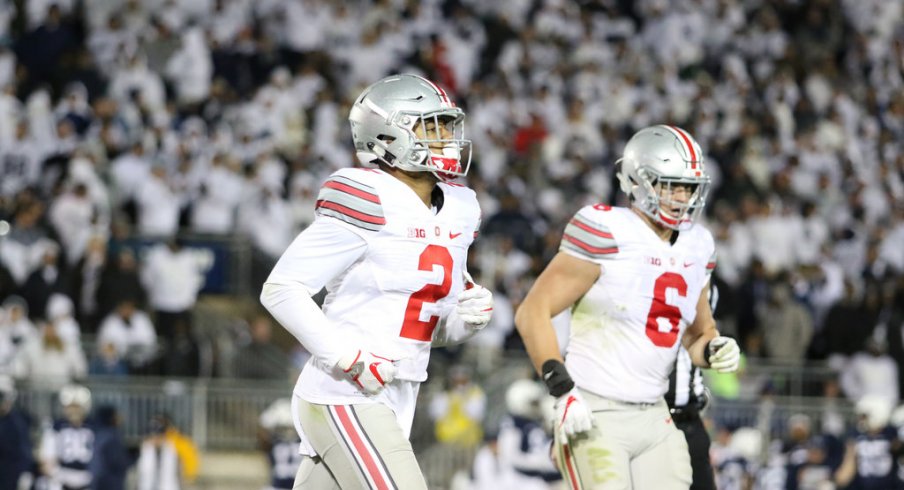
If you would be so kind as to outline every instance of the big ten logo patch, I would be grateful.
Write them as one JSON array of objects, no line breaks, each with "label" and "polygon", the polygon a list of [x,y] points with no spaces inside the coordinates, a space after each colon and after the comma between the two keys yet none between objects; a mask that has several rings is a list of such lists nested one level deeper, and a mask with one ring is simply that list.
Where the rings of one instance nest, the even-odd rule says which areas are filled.
[{"label": "big ten logo patch", "polygon": [[645,258],[645,262],[650,265],[659,266],[661,266],[661,259],[658,257],[652,257],[648,256],[646,257]]},{"label": "big ten logo patch", "polygon": [[426,233],[424,228],[410,227],[408,229],[408,238],[426,238]]}]

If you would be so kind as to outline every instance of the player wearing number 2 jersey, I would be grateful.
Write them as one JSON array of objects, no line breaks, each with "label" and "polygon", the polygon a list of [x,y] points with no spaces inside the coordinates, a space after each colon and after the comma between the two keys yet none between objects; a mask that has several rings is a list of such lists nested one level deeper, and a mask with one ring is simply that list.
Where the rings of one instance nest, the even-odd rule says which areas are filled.
[{"label": "player wearing number 2 jersey", "polygon": [[[535,283],[516,314],[516,324],[534,364],[556,401],[556,459],[571,489],[628,489],[685,490],[691,485],[691,469],[684,435],[674,427],[663,397],[681,340],[696,365],[726,372],[737,370],[739,350],[735,340],[719,336],[706,297],[706,286],[715,263],[714,242],[710,233],[694,221],[703,208],[709,184],[700,147],[688,133],[677,127],[660,125],[642,129],[627,142],[617,175],[632,204],[629,209],[599,205],[582,208],[566,226],[560,250]],[[572,309],[570,336],[563,365],[550,319],[568,307]]]},{"label": "player wearing number 2 jersey", "polygon": [[[313,355],[300,375],[294,391],[293,410],[302,440],[302,460],[294,488],[331,488],[418,489],[427,487],[408,441],[419,384],[425,380],[431,345],[461,342],[490,322],[493,298],[487,289],[474,285],[466,271],[467,252],[478,231],[480,212],[474,191],[448,181],[468,172],[470,142],[463,137],[463,111],[455,106],[443,89],[422,77],[397,74],[369,86],[356,101],[349,115],[358,159],[377,168],[349,168],[334,172],[322,186],[316,204],[317,219],[294,240],[275,266],[263,288],[261,300],[268,309]],[[310,297],[325,286],[328,292],[321,311]]]}]

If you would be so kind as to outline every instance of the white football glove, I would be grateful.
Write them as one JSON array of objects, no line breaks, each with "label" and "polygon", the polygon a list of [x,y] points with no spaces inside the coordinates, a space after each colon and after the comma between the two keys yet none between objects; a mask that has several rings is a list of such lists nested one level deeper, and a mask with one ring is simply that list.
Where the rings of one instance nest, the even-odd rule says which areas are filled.
[{"label": "white football glove", "polygon": [[469,274],[465,271],[465,289],[458,295],[457,302],[456,311],[459,317],[470,327],[477,330],[484,328],[489,322],[492,316],[493,306],[493,294],[486,288],[474,283]]},{"label": "white football glove", "polygon": [[580,394],[576,388],[572,388],[570,391],[557,398],[555,404],[555,412],[556,416],[555,427],[558,432],[563,444],[567,444],[569,438],[579,434],[590,430],[594,424],[592,413]]},{"label": "white football glove", "polygon": [[740,349],[735,339],[728,337],[719,336],[712,339],[707,346],[706,350],[708,356],[707,360],[710,364],[710,368],[722,373],[730,373],[738,370],[740,362]]},{"label": "white football glove", "polygon": [[356,384],[365,395],[374,395],[382,391],[386,384],[392,382],[396,375],[397,370],[391,359],[375,355],[355,348],[341,357],[336,366],[349,380]]}]

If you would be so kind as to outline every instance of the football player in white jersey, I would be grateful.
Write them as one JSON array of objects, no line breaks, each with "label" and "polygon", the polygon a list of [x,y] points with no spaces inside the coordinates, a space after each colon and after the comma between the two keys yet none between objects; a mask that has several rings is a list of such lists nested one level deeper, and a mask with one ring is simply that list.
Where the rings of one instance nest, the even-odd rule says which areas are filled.
[{"label": "football player in white jersey", "polygon": [[[427,487],[408,440],[419,386],[426,379],[430,347],[464,341],[489,322],[493,303],[491,292],[472,283],[466,269],[467,253],[480,225],[480,210],[474,191],[449,181],[467,173],[470,162],[470,141],[464,138],[464,113],[438,85],[416,75],[393,75],[366,88],[353,105],[349,117],[358,160],[372,168],[342,168],[327,179],[317,196],[315,221],[296,238],[279,260],[263,287],[261,302],[313,355],[298,378],[293,395],[294,412],[304,454],[294,488],[328,488],[419,489]],[[321,311],[311,297],[325,287],[328,292]]]},{"label": "football player in white jersey", "polygon": [[[694,222],[702,210],[709,185],[699,144],[685,131],[673,126],[660,125],[641,129],[627,142],[617,173],[621,187],[631,200],[630,208],[597,205],[581,208],[567,225],[559,251],[534,284],[516,314],[516,325],[532,361],[556,401],[556,460],[571,489],[624,489],[687,490],[691,483],[691,469],[685,437],[673,424],[663,397],[681,341],[695,365],[730,373],[738,368],[740,351],[734,339],[719,336],[705,292],[715,262],[714,243],[710,232]],[[563,364],[550,318],[571,307],[570,337]]]}]

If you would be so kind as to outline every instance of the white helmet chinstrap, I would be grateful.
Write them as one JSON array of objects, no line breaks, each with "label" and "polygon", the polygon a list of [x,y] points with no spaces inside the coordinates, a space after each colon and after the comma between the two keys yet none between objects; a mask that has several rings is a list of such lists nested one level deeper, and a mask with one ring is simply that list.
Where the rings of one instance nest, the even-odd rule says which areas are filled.
[{"label": "white helmet chinstrap", "polygon": [[[412,74],[402,74],[387,77],[367,87],[353,104],[349,117],[357,157],[362,164],[373,164],[378,162],[407,171],[425,171],[432,172],[443,181],[467,174],[470,164],[470,141],[464,138],[464,112],[458,108],[442,88],[427,79]],[[431,153],[431,147],[442,148],[442,155]],[[414,132],[419,123],[423,131],[417,131],[422,137]],[[449,131],[444,136],[443,127]]]},{"label": "white helmet chinstrap", "polygon": [[[710,185],[710,179],[705,169],[703,156],[700,146],[689,133],[675,126],[657,125],[642,129],[633,135],[625,146],[623,156],[617,163],[617,174],[621,189],[632,199],[632,205],[661,225],[676,230],[688,228],[703,210]],[[692,190],[685,203],[663,196],[672,196],[675,188],[682,185],[690,186]]]}]

